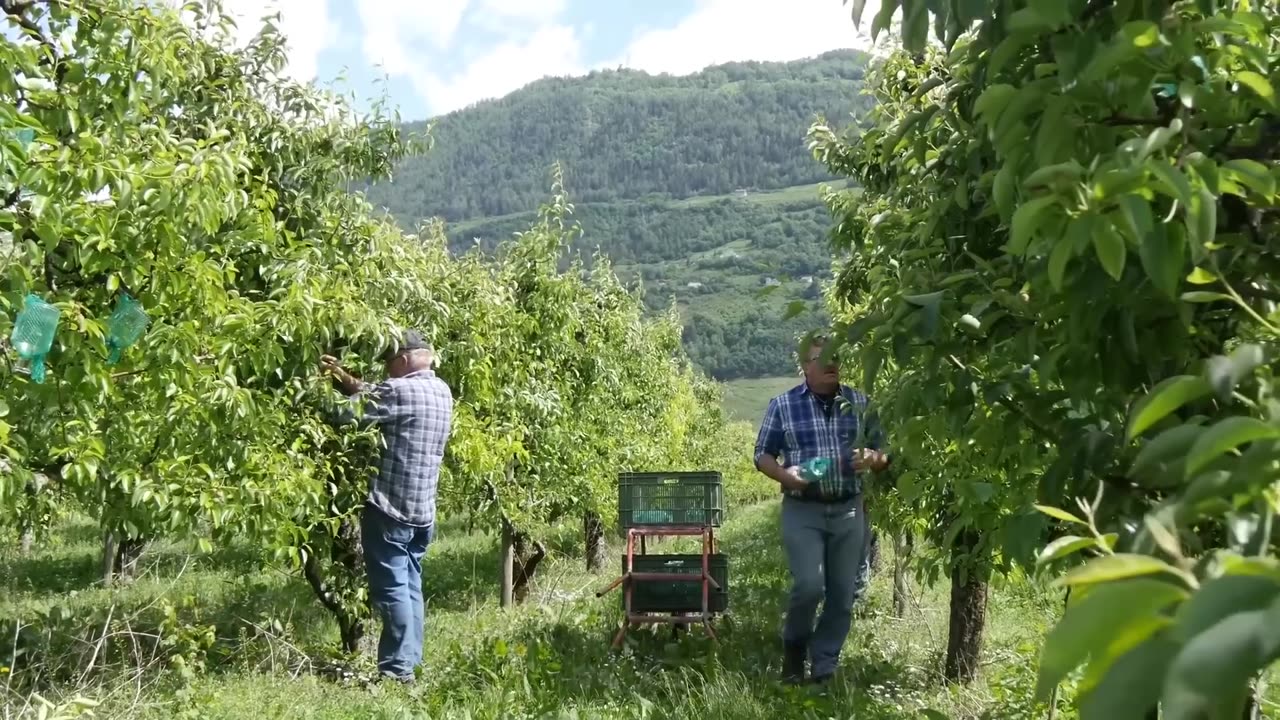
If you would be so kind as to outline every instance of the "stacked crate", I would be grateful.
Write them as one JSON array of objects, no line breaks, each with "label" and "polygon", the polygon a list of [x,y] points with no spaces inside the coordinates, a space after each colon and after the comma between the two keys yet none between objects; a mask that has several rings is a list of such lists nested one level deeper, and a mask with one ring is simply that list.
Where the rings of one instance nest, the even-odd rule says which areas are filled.
[{"label": "stacked crate", "polygon": [[[713,615],[726,611],[728,604],[728,557],[717,550],[714,531],[722,524],[724,511],[722,478],[719,472],[643,472],[619,475],[619,525],[626,532],[627,544],[622,560],[622,576],[600,595],[622,586],[622,604],[626,617],[613,644],[620,645],[628,626],[644,623],[703,624],[714,639],[711,621]],[[647,554],[647,538],[680,537],[701,537],[703,552],[680,554]]]}]

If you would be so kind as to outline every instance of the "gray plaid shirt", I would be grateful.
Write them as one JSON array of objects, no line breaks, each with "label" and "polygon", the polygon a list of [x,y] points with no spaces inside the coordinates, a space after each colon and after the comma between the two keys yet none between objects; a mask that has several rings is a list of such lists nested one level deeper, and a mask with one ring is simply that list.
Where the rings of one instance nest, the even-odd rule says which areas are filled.
[{"label": "gray plaid shirt", "polygon": [[363,403],[363,412],[358,418],[350,405],[344,405],[339,414],[342,422],[357,422],[364,427],[377,426],[381,431],[384,444],[377,475],[371,483],[368,501],[391,518],[410,526],[427,527],[434,523],[439,472],[450,431],[453,403],[451,389],[429,369],[387,380],[375,386],[367,386],[351,399],[353,405]]}]

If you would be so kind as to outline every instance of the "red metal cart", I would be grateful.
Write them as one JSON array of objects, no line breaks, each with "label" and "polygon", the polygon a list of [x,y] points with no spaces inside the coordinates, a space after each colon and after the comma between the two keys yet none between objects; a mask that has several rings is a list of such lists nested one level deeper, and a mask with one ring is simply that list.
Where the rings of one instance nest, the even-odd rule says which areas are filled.
[{"label": "red metal cart", "polygon": [[[621,586],[624,618],[612,644],[615,649],[622,644],[629,628],[645,624],[672,624],[673,630],[701,623],[714,643],[717,639],[713,624],[714,617],[727,609],[727,557],[719,553],[715,530],[723,515],[720,473],[630,473],[620,476],[619,510],[621,527],[626,528],[626,548],[622,560],[622,575],[597,594],[598,598]],[[701,537],[701,552],[697,554],[653,555],[647,553],[647,539],[672,537]]]}]

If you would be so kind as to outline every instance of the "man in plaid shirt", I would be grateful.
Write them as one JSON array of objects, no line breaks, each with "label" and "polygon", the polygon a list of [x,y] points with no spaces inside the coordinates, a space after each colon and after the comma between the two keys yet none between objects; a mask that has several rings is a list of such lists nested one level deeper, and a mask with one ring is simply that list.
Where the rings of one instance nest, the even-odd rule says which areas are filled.
[{"label": "man in plaid shirt", "polygon": [[[824,358],[825,338],[815,338],[802,359],[805,382],[770,401],[755,447],[755,467],[781,485],[783,494],[781,521],[782,538],[793,582],[783,633],[784,652],[783,673],[788,683],[804,680],[806,654],[812,662],[811,679],[823,683],[832,676],[851,626],[852,608],[867,582],[871,533],[863,508],[863,470],[884,471],[889,459],[881,450],[883,435],[874,415],[867,413],[868,397],[840,383],[838,367],[833,359]],[[812,482],[801,476],[800,465],[818,458],[831,460],[830,472]],[[824,608],[815,630],[814,621],[820,601]]]},{"label": "man in plaid shirt", "polygon": [[421,562],[433,535],[438,476],[450,430],[453,402],[450,387],[433,373],[434,349],[415,331],[410,331],[383,357],[388,379],[374,387],[365,384],[340,367],[334,357],[322,357],[322,366],[363,409],[358,415],[352,407],[343,407],[339,414],[342,422],[379,427],[384,443],[377,474],[372,481],[362,517],[362,540],[372,603],[382,618],[378,665],[382,674],[408,683],[422,657],[424,628]]}]

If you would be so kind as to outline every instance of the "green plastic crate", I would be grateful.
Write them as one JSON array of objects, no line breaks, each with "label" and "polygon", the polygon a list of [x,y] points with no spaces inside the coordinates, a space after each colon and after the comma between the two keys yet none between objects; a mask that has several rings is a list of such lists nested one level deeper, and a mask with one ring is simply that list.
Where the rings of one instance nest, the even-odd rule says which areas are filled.
[{"label": "green plastic crate", "polygon": [[722,478],[720,472],[709,472],[625,473],[619,474],[619,524],[621,528],[657,526],[719,527],[724,515]]},{"label": "green plastic crate", "polygon": [[[637,580],[633,582],[632,599],[632,612],[700,612],[702,608],[702,585],[700,581],[688,580],[664,581]],[[650,573],[692,574],[701,572],[701,554],[650,554],[633,556],[633,572]],[[722,553],[709,555],[709,567],[712,578],[720,585],[719,589],[709,588],[708,607],[713,612],[724,612],[728,606],[728,556]],[[623,554],[622,566],[624,573],[626,558]],[[625,610],[625,593],[621,593],[622,601]]]}]

